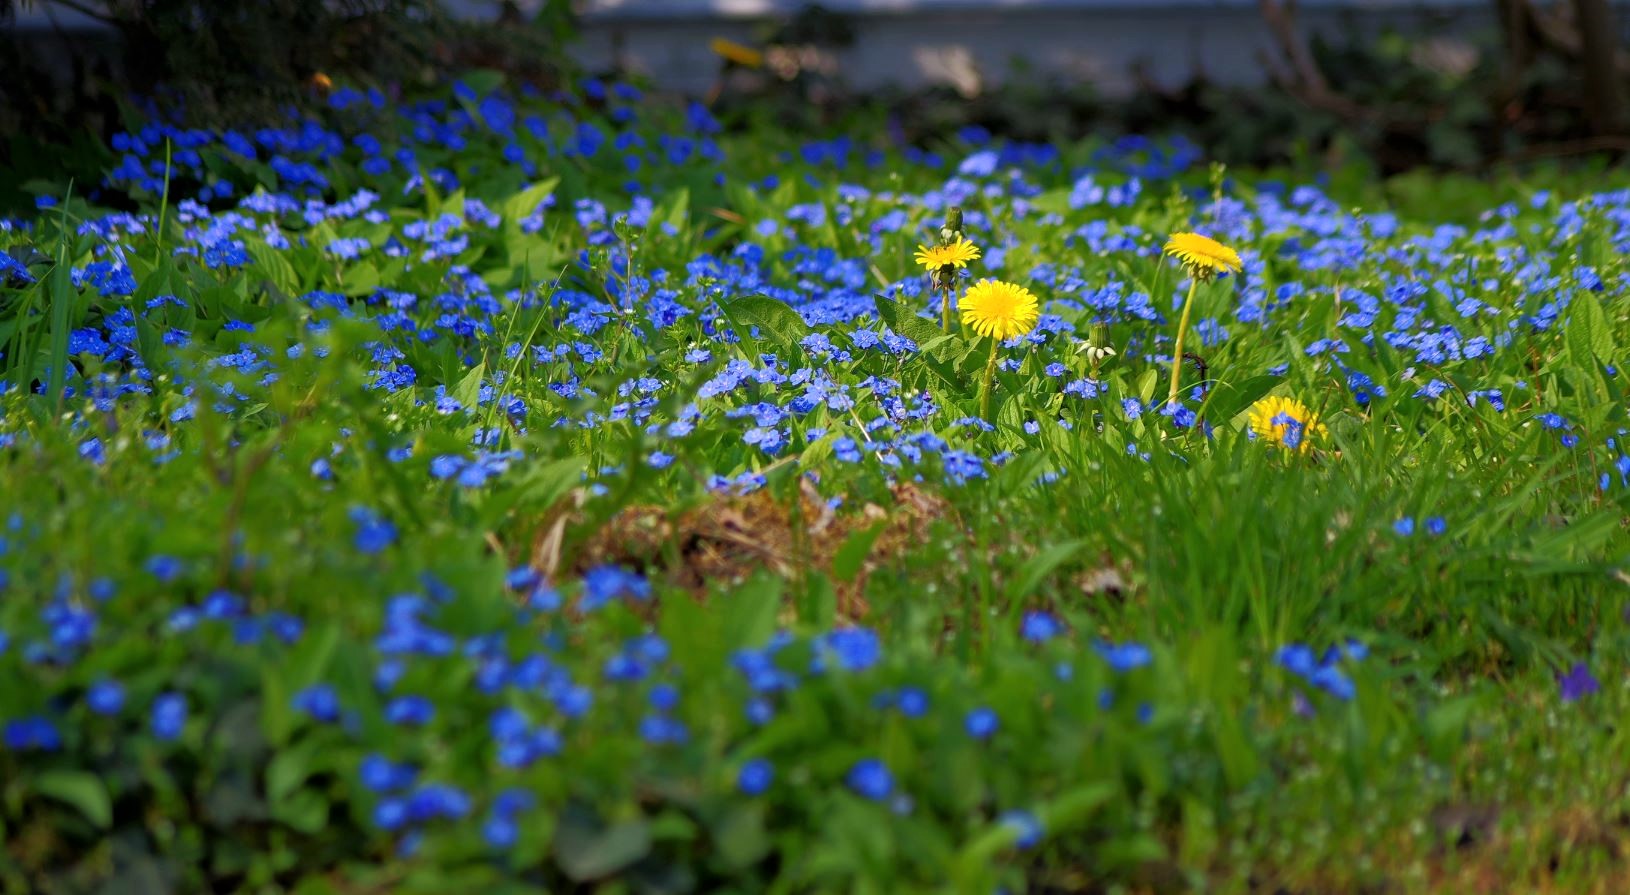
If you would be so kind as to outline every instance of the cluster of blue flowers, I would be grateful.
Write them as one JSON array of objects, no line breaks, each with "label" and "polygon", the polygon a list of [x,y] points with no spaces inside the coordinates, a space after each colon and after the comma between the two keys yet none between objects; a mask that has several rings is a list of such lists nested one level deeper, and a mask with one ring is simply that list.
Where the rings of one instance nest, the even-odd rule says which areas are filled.
[{"label": "cluster of blue flowers", "polygon": [[[640,428],[651,443],[644,462],[667,470],[692,432],[730,431],[746,449],[740,468],[714,470],[719,490],[751,491],[756,466],[822,445],[835,460],[962,483],[986,478],[1013,455],[970,440],[940,393],[899,375],[899,359],[921,353],[920,339],[878,324],[874,290],[931,316],[935,302],[922,275],[874,262],[920,240],[949,206],[967,205],[963,229],[986,252],[976,266],[992,275],[1025,281],[1047,301],[1038,327],[1009,345],[1035,354],[1035,403],[1048,409],[1022,423],[1032,440],[1112,417],[1151,426],[1144,401],[1093,379],[1070,351],[1086,324],[1108,324],[1125,361],[1169,362],[1168,334],[1180,293],[1152,296],[1096,258],[1159,260],[1160,235],[1096,214],[1067,237],[1091,255],[1091,264],[1025,263],[1027,239],[1098,210],[1138,206],[1150,184],[1191,171],[1200,157],[1194,146],[1128,138],[1101,148],[1087,165],[1070,169],[1052,147],[996,143],[974,128],[961,160],[861,146],[847,137],[803,146],[808,181],[838,198],[755,214],[728,248],[675,259],[657,247],[694,224],[661,190],[700,171],[728,189],[733,171],[713,117],[694,104],[678,119],[654,118],[628,85],[593,82],[576,92],[503,94],[456,87],[453,98],[390,108],[376,91],[336,91],[331,116],[249,133],[184,130],[156,123],[114,140],[121,158],[101,190],[161,193],[168,145],[172,180],[200,184],[175,204],[182,239],[166,249],[178,263],[191,258],[224,283],[244,271],[269,279],[308,311],[304,335],[281,359],[258,339],[258,321],[230,313],[207,321],[182,312],[190,300],[161,292],[139,304],[113,302],[72,333],[69,353],[100,372],[69,371],[67,394],[93,396],[103,411],[132,399],[178,393],[144,449],[156,463],[178,456],[172,430],[191,422],[201,401],[226,414],[253,407],[251,383],[272,384],[292,362],[319,345],[333,317],[366,317],[381,331],[366,348],[374,388],[475,428],[470,451],[429,458],[429,477],[479,489],[504,478],[524,454],[494,448],[503,430]],[[1196,322],[1200,343],[1214,347],[1275,327],[1315,300],[1333,298],[1341,314],[1333,332],[1308,339],[1305,356],[1347,383],[1355,412],[1401,392],[1428,404],[1453,399],[1500,414],[1525,382],[1484,382],[1463,392],[1448,385],[1460,369],[1473,380],[1504,352],[1524,352],[1527,337],[1557,325],[1576,295],[1615,295],[1623,286],[1565,258],[1585,219],[1608,221],[1612,246],[1630,249],[1630,219],[1616,213],[1627,197],[1610,193],[1567,204],[1546,194],[1487,214],[1482,229],[1443,225],[1416,239],[1392,215],[1349,213],[1317,188],[1263,185],[1247,196],[1196,194],[1197,214],[1218,237],[1242,245],[1246,270],[1224,315]],[[112,299],[142,294],[128,252],[157,231],[156,214],[88,214],[76,228],[93,246],[72,272],[74,285]],[[730,356],[740,339],[719,308],[739,296],[766,296],[789,304],[814,331],[800,342],[801,355]],[[512,330],[513,316],[542,307],[534,284],[509,285],[528,262],[524,240],[546,231],[583,248],[545,298],[556,322],[528,338]],[[171,375],[159,388],[137,333],[149,328],[168,349],[200,349],[241,377]],[[513,182],[534,184],[514,196],[478,195],[469,174],[436,162],[494,145]],[[548,173],[567,163],[626,176],[626,198],[583,194],[562,202]],[[655,357],[634,376],[609,341],[622,332],[691,344],[678,368]],[[1269,274],[1270,265],[1315,273],[1365,269],[1367,286],[1327,287]],[[473,362],[496,347],[503,357],[466,389],[443,377],[448,352]],[[1198,386],[1160,415],[1171,427],[1215,432],[1196,412],[1207,391]],[[900,166],[931,172],[931,186],[916,191],[867,185]],[[279,191],[234,188],[231,177],[263,166],[278,172]],[[1541,409],[1535,418],[1571,449],[1580,436],[1557,410]],[[334,171],[356,166],[376,185],[336,197]],[[1358,355],[1383,346],[1409,365],[1393,374],[1360,362]],[[513,364],[531,360],[526,376],[560,400],[545,402],[508,379]],[[334,477],[345,448],[311,462],[314,477]],[[11,255],[0,255],[0,274],[19,282],[34,276]],[[92,437],[81,448],[89,462],[107,463],[109,446]],[[858,244],[832,246],[832,226],[855,230]],[[333,270],[314,283],[300,273],[317,261]],[[705,373],[693,395],[675,394],[678,382]],[[773,172],[748,185],[765,192],[782,186]],[[594,382],[615,369],[622,383],[608,393]],[[392,118],[393,145],[379,137],[381,118]],[[1500,247],[1467,263],[1467,247]],[[1004,371],[1027,363],[1017,354],[1002,359]]]}]

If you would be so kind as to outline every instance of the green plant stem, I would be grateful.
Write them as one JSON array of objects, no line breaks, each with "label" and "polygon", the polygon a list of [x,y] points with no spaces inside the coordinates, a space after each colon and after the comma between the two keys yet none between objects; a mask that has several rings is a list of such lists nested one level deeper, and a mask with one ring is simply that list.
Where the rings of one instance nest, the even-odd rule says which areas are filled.
[{"label": "green plant stem", "polygon": [[989,422],[989,411],[994,375],[996,369],[999,340],[991,336],[991,347],[989,359],[984,372],[981,396],[980,414],[981,418]]},{"label": "green plant stem", "polygon": [[1168,403],[1173,405],[1177,404],[1180,388],[1180,382],[1186,332],[1188,328],[1191,312],[1200,279],[1191,276],[1191,283],[1183,306],[1177,331],[1173,357]]},{"label": "green plant stem", "polygon": [[942,331],[949,335],[950,331],[950,290],[947,288],[941,290],[942,296]]}]

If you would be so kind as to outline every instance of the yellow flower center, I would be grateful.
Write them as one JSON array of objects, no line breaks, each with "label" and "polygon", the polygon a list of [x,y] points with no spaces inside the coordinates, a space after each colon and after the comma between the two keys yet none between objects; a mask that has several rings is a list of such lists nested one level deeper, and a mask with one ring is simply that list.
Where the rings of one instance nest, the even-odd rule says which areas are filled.
[{"label": "yellow flower center", "polygon": [[1029,290],[1022,286],[988,279],[984,279],[972,286],[959,302],[962,323],[981,336],[1005,340],[1030,332],[1039,320],[1039,301]]}]

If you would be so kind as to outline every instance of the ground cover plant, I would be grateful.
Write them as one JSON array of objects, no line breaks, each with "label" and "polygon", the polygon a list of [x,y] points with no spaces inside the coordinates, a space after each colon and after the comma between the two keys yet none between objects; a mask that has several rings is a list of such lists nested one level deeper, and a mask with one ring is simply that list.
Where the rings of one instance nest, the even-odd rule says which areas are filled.
[{"label": "ground cover plant", "polygon": [[38,212],[0,224],[0,682],[0,889],[27,892],[524,892],[1620,891],[1630,874],[1627,582],[1624,321],[1630,196],[1618,174],[1378,184],[1310,172],[1246,173],[1208,166],[1202,148],[1136,140],[1052,146],[995,141],[976,129],[934,146],[893,145],[880,128],[812,138],[749,123],[729,132],[703,105],[648,100],[632,85],[592,82],[544,96],[479,73],[419,102],[339,87],[323,113],[250,133],[143,126],[112,141],[118,161],[98,183],[30,182]]}]

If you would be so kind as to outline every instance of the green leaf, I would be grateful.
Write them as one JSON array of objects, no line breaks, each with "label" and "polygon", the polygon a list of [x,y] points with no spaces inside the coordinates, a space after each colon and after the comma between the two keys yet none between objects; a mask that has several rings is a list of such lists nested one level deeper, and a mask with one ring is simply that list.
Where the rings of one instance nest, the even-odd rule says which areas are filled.
[{"label": "green leaf", "polygon": [[737,588],[718,599],[718,611],[724,620],[723,631],[726,647],[731,650],[762,645],[774,633],[782,599],[782,579],[766,571],[759,571]]},{"label": "green leaf", "polygon": [[915,311],[894,300],[887,299],[879,296],[874,298],[874,304],[881,320],[895,333],[911,340],[924,350],[925,346],[941,344],[937,341],[946,335],[938,326],[917,315]]},{"label": "green leaf", "polygon": [[286,295],[291,295],[301,291],[298,273],[283,253],[270,247],[260,240],[245,240],[245,249],[254,261],[254,270],[264,275],[268,281],[280,292]]},{"label": "green leaf", "polygon": [[506,226],[519,231],[521,220],[531,215],[538,205],[552,193],[559,182],[559,178],[550,178],[531,186],[511,196],[500,204],[498,209]]},{"label": "green leaf", "polygon": [[112,821],[112,808],[111,799],[105,784],[100,777],[84,771],[52,770],[41,773],[34,778],[33,787],[38,794],[54,799],[75,808],[98,829],[109,829]]},{"label": "green leaf", "polygon": [[893,332],[911,340],[919,346],[919,352],[915,357],[944,382],[959,392],[965,392],[969,379],[958,374],[956,368],[942,361],[940,354],[931,353],[927,346],[931,346],[935,352],[944,352],[948,347],[943,340],[945,335],[937,326],[917,316],[898,302],[878,296],[873,301],[879,317]]},{"label": "green leaf", "polygon": [[299,832],[309,835],[317,834],[327,826],[330,808],[328,800],[320,793],[312,790],[299,790],[284,800],[273,803],[270,814],[274,819]]},{"label": "green leaf", "polygon": [[1600,302],[1593,293],[1581,292],[1575,295],[1570,304],[1571,313],[1565,336],[1571,358],[1574,362],[1586,365],[1594,369],[1593,359],[1612,363],[1614,352],[1614,345],[1610,326]]},{"label": "green leaf", "polygon": [[682,230],[688,216],[689,200],[689,192],[687,188],[681,187],[671,193],[665,204],[666,208],[660,215],[661,221],[656,221],[657,215],[653,215],[653,223],[657,226],[665,225],[678,230]]},{"label": "green leaf", "polygon": [[784,302],[763,296],[746,296],[722,304],[721,308],[741,336],[746,337],[745,329],[749,326],[757,327],[761,335],[769,335],[784,346],[795,346],[811,331],[797,311]]},{"label": "green leaf", "polygon": [[625,821],[601,829],[584,818],[568,818],[563,820],[556,834],[554,855],[562,871],[575,882],[585,882],[604,878],[627,868],[650,853],[652,839],[649,824],[643,819]]},{"label": "green leaf", "polygon": [[314,761],[323,745],[315,739],[307,739],[292,747],[278,752],[269,763],[266,773],[266,790],[268,799],[275,803],[287,798],[302,786],[312,773]]},{"label": "green leaf", "polygon": [[1431,708],[1424,719],[1423,730],[1428,750],[1436,762],[1448,763],[1459,749],[1472,712],[1476,705],[1476,700],[1468,695],[1446,700]]},{"label": "green leaf", "polygon": [[772,842],[766,831],[763,805],[756,803],[738,803],[724,813],[712,830],[718,861],[728,870],[738,870],[750,867],[766,855],[772,846]]},{"label": "green leaf", "polygon": [[1010,587],[1008,598],[1015,600],[1021,599],[1031,593],[1050,575],[1061,565],[1080,550],[1087,543],[1079,538],[1051,546],[1027,560],[1019,570]]},{"label": "green leaf", "polygon": [[1221,424],[1229,422],[1271,391],[1277,384],[1283,381],[1281,377],[1261,375],[1246,379],[1238,384],[1223,382],[1217,384],[1206,397],[1201,409],[1201,415]]},{"label": "green leaf", "polygon": [[49,401],[56,402],[62,395],[68,368],[68,350],[73,308],[78,299],[78,293],[72,284],[70,276],[71,268],[64,248],[60,262],[50,275],[47,293],[50,303],[50,320],[49,377],[46,395]]},{"label": "green leaf", "polygon": [[581,482],[585,461],[582,457],[568,457],[562,459],[530,466],[524,470],[511,488],[499,492],[487,503],[482,506],[482,513],[490,527],[500,522],[512,512],[541,512],[553,506]]},{"label": "green leaf", "polygon": [[452,396],[468,410],[472,410],[479,405],[480,388],[485,372],[485,363],[478,363],[467,372],[459,381],[457,385],[452,391]]},{"label": "green leaf", "polygon": [[871,526],[853,531],[836,552],[832,560],[832,571],[837,578],[844,581],[851,581],[855,579],[876,540],[886,527],[887,521],[881,520]]}]

